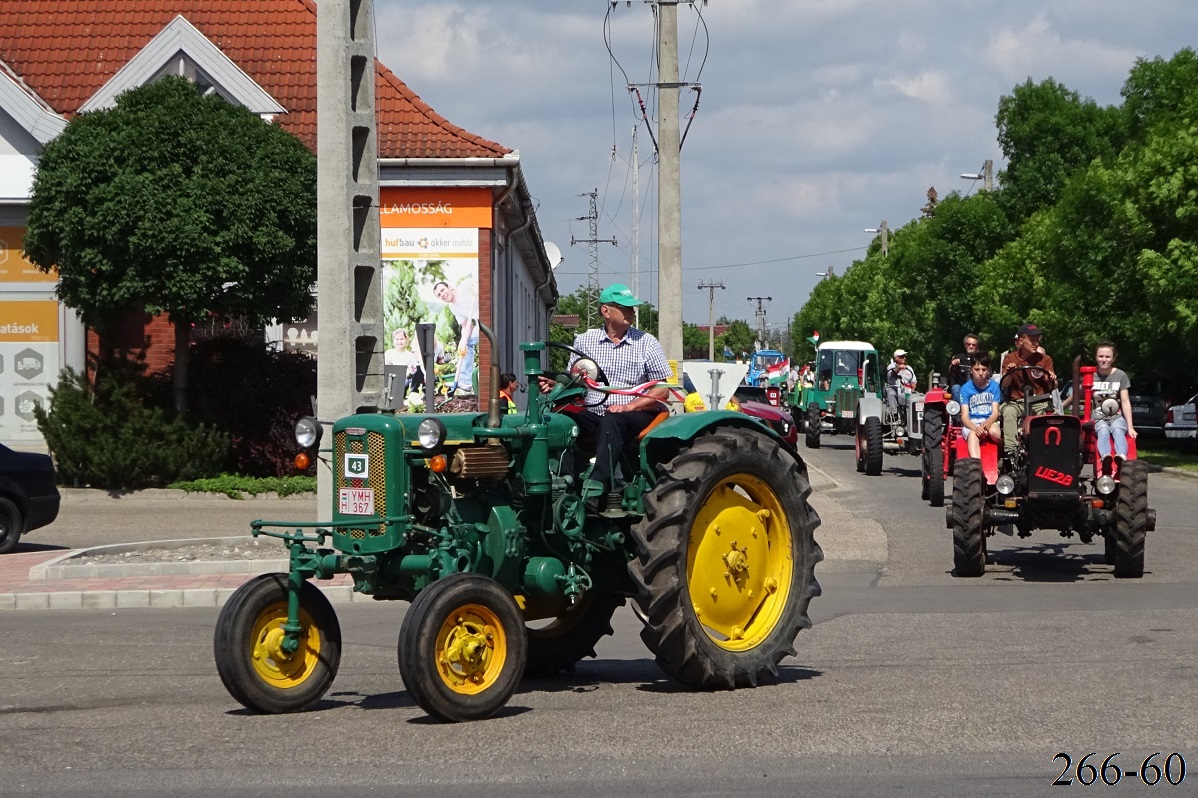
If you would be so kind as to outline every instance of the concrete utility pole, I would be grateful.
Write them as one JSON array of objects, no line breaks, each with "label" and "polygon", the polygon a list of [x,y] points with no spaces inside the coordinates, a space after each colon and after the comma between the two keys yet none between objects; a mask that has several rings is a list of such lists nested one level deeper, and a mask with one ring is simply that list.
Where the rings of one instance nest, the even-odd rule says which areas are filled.
[{"label": "concrete utility pole", "polygon": [[679,360],[683,358],[680,175],[680,143],[678,109],[680,87],[678,66],[677,7],[680,0],[656,0],[654,6],[658,14],[659,124],[658,147],[659,160],[658,269],[659,324],[658,337],[668,358]]},{"label": "concrete utility pole", "polygon": [[[639,217],[640,213],[639,196],[639,175],[638,126],[634,125],[632,129],[632,179],[633,195],[631,229],[631,249],[632,287],[633,295],[639,299]],[[639,306],[634,311],[634,325],[640,329]]]},{"label": "concrete utility pole", "polygon": [[875,233],[879,235],[883,257],[888,257],[888,222],[884,219],[880,224],[878,228],[866,228],[864,232]]},{"label": "concrete utility pole", "polygon": [[598,243],[617,243],[616,238],[604,239],[598,239],[597,187],[591,192],[579,195],[589,197],[589,212],[587,217],[576,217],[576,220],[585,220],[589,222],[589,238],[583,239],[571,238],[571,246],[581,243],[588,244],[589,259],[588,272],[586,318],[586,329],[590,329],[592,325],[592,318],[599,319],[598,300],[600,291],[599,286],[599,274]]},{"label": "concrete utility pole", "polygon": [[765,334],[766,328],[766,311],[763,302],[768,302],[772,301],[772,297],[747,297],[747,301],[757,301],[757,307],[756,314],[758,325],[758,339],[762,346],[766,346],[766,338]]},{"label": "concrete utility pole", "polygon": [[709,289],[709,360],[714,361],[714,293],[715,288],[726,289],[722,281],[704,281],[698,286],[700,290]]},{"label": "concrete utility pole", "polygon": [[[318,265],[318,305],[320,332],[316,413],[321,420],[330,422],[353,412],[359,407],[383,405],[383,318],[378,200],[379,195],[375,103],[375,54],[373,0],[320,0],[317,9]],[[318,520],[329,520],[332,506],[333,473],[318,467]]]}]

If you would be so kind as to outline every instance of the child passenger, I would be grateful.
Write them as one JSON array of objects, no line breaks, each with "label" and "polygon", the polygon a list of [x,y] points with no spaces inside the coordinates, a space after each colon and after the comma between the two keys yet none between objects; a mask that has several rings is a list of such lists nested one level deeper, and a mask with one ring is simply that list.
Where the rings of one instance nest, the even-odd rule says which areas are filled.
[{"label": "child passenger", "polygon": [[988,354],[983,353],[974,357],[970,372],[971,380],[960,387],[960,395],[963,435],[966,440],[969,456],[973,458],[980,458],[980,440],[986,436],[996,443],[1001,443],[1001,435],[998,422],[1001,398],[999,384],[991,377],[991,361]]},{"label": "child passenger", "polygon": [[1111,473],[1112,442],[1114,446],[1114,459],[1121,463],[1128,455],[1129,449],[1127,438],[1136,438],[1138,434],[1134,427],[1129,396],[1129,377],[1124,371],[1113,366],[1117,353],[1115,345],[1107,340],[1097,346],[1095,356],[1097,372],[1094,376],[1092,414],[1097,441],[1097,448],[1106,473]]}]

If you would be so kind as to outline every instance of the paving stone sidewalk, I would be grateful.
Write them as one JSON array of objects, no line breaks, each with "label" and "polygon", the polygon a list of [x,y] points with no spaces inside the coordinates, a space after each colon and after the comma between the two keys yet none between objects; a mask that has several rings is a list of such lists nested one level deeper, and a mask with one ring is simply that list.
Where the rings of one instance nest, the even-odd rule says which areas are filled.
[{"label": "paving stone sidewalk", "polygon": [[[0,610],[53,609],[109,609],[141,607],[221,606],[239,586],[262,570],[251,570],[247,567],[264,561],[240,561],[203,563],[211,573],[163,573],[149,564],[140,566],[142,573],[128,569],[124,575],[80,576],[61,578],[32,578],[37,568],[64,556],[62,551],[41,551],[0,556]],[[335,604],[355,600],[349,575],[341,575],[331,580],[315,582]],[[369,597],[357,594],[358,601],[374,601]],[[278,566],[266,570],[282,570],[286,565],[278,562]]]}]

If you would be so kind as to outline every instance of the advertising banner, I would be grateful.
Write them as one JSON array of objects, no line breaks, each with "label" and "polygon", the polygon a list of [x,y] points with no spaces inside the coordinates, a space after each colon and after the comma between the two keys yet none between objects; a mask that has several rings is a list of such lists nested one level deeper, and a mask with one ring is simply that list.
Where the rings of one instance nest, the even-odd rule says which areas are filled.
[{"label": "advertising banner", "polygon": [[0,227],[0,284],[9,283],[55,283],[58,278],[57,272],[43,273],[23,257],[23,240],[25,229],[21,227]]},{"label": "advertising banner", "polygon": [[[479,230],[492,227],[491,190],[483,188],[386,188],[380,192],[381,255],[383,263],[385,366],[406,366],[406,389],[415,403],[427,379],[434,379],[438,395],[475,394],[474,376],[479,336]],[[417,323],[435,323],[435,374],[425,376],[415,332]]]},{"label": "advertising banner", "polygon": [[41,441],[34,414],[34,406],[46,406],[49,399],[49,387],[56,384],[60,369],[59,352],[58,302],[52,300],[0,301],[0,440],[6,442]]}]

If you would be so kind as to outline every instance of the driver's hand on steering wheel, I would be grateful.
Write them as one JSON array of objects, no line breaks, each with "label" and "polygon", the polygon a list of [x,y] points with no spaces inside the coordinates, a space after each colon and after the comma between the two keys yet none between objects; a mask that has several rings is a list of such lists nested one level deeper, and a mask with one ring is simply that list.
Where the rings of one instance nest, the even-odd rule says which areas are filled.
[{"label": "driver's hand on steering wheel", "polygon": [[553,379],[545,376],[538,376],[538,387],[541,393],[548,393],[555,387],[556,383]]}]

